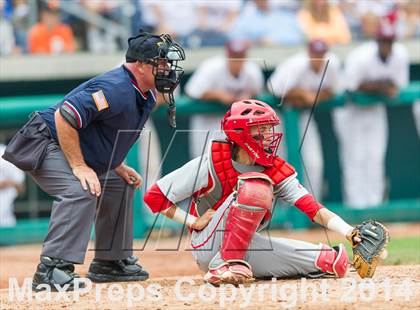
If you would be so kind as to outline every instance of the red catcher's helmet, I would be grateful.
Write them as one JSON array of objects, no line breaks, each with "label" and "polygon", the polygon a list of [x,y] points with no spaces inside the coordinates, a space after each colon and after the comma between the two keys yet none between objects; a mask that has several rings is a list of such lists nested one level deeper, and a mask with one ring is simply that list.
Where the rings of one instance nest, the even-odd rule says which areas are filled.
[{"label": "red catcher's helmet", "polygon": [[[283,134],[274,132],[274,126],[279,124],[280,121],[274,110],[267,104],[261,101],[249,99],[250,100],[243,100],[233,103],[230,110],[226,113],[221,123],[222,129],[225,133],[229,142],[235,143],[244,149],[257,164],[268,167],[272,166],[282,135]],[[252,135],[250,131],[251,126],[262,125],[272,125],[270,134],[260,133]]]}]

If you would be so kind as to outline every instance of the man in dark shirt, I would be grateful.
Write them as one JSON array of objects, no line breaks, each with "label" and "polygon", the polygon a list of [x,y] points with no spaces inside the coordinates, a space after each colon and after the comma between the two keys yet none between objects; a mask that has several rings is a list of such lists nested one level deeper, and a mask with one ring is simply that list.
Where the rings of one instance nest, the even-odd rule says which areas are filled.
[{"label": "man in dark shirt", "polygon": [[95,222],[95,257],[90,266],[87,277],[96,282],[146,280],[149,274],[137,263],[137,259],[132,254],[133,232],[132,205],[134,188],[139,189],[142,183],[142,177],[136,171],[124,163],[126,155],[139,136],[141,131],[155,104],[157,91],[163,94],[169,104],[170,123],[174,126],[173,111],[174,103],[172,94],[179,82],[184,70],[176,64],[185,59],[184,50],[167,35],[157,36],[142,32],[138,36],[130,38],[125,63],[120,67],[83,83],[65,96],[63,100],[56,105],[35,114],[24,128],[35,126],[47,131],[50,141],[47,145],[45,155],[39,168],[28,171],[41,188],[56,199],[53,204],[48,232],[43,245],[41,260],[33,279],[33,290],[40,290],[39,284],[49,284],[52,290],[57,289],[53,284],[57,284],[70,290],[81,286],[74,281],[78,276],[74,271],[74,263],[83,263],[90,236],[92,222]]}]

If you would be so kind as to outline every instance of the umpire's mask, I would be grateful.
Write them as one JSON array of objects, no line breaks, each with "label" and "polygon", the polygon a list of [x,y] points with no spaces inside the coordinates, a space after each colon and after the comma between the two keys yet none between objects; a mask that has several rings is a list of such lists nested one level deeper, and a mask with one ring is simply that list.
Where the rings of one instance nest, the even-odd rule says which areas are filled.
[{"label": "umpire's mask", "polygon": [[128,48],[126,54],[126,58],[127,62],[132,62],[138,60],[153,66],[153,72],[155,79],[156,90],[161,93],[168,104],[168,120],[171,127],[176,127],[175,112],[175,105],[173,93],[175,89],[178,85],[185,71],[178,65],[178,61],[185,60],[185,54],[183,48],[174,41],[169,34],[155,35],[140,30],[140,34],[134,37],[128,38]]}]

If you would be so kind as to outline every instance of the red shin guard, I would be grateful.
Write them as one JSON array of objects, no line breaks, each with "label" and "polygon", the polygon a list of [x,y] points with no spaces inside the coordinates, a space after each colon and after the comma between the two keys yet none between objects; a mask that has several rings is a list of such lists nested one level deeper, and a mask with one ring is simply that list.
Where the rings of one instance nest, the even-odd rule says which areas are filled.
[{"label": "red shin guard", "polygon": [[340,243],[337,251],[334,249],[322,243],[322,247],[315,261],[315,266],[323,272],[336,275],[337,277],[342,278],[346,275],[348,268],[348,256],[346,251],[344,245]]}]

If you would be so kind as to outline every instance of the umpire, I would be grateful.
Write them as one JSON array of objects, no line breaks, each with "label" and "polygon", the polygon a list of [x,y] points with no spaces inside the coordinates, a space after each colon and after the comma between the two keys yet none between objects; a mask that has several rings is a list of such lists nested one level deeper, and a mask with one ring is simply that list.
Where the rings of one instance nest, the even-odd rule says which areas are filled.
[{"label": "umpire", "polygon": [[70,290],[74,289],[74,279],[79,277],[74,271],[74,264],[83,264],[91,232],[91,224],[95,223],[95,257],[90,266],[87,277],[95,282],[147,280],[149,274],[137,263],[137,258],[132,256],[133,232],[132,206],[134,189],[140,188],[143,179],[135,170],[125,165],[124,160],[128,152],[137,139],[156,102],[156,90],[164,95],[169,105],[170,124],[174,127],[174,106],[173,93],[184,72],[177,62],[185,59],[184,50],[167,35],[153,35],[142,31],[138,36],[130,38],[125,63],[120,67],[85,82],[67,94],[61,102],[47,109],[33,113],[29,121],[22,127],[9,144],[3,157],[30,174],[42,190],[55,197],[47,235],[44,241],[40,262],[34,276],[32,286],[35,291],[40,284],[49,284],[52,290],[56,290],[55,285],[66,286]]}]

